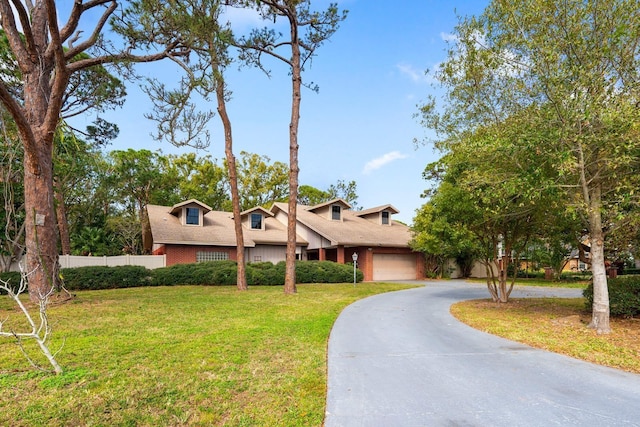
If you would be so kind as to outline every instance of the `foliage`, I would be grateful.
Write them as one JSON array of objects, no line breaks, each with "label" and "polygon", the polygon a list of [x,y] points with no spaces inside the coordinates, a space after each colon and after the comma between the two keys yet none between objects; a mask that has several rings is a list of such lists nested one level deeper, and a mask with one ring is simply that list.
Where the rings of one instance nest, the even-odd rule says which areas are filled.
[{"label": "foliage", "polygon": [[136,287],[147,286],[151,284],[151,272],[144,267],[140,266],[117,266],[113,267],[99,266],[83,267],[62,269],[61,272],[65,288],[70,291],[112,289]]},{"label": "foliage", "polygon": [[260,206],[268,208],[275,202],[285,201],[288,196],[288,168],[286,164],[278,161],[272,163],[270,157],[242,151],[239,158],[236,163],[238,176],[238,185],[242,211],[253,207]]},{"label": "foliage", "polygon": [[[610,310],[611,316],[628,318],[632,317],[636,317],[640,315],[640,276],[623,276],[608,280],[609,288],[609,292]],[[586,300],[586,307],[589,311],[593,305],[593,283],[591,282],[584,292],[584,296]]]},{"label": "foliage", "polygon": [[225,210],[230,203],[229,186],[227,175],[224,165],[220,165],[215,159],[207,155],[200,157],[193,153],[187,153],[180,155],[159,156],[159,160],[162,170],[161,180],[163,184],[153,197],[153,203],[170,206],[191,199],[196,199],[206,204],[215,210]]},{"label": "foliage", "polygon": [[[332,283],[353,282],[353,264],[340,264],[329,261],[298,261],[296,264],[296,281],[299,283]],[[364,276],[360,270],[356,269],[356,281],[361,282]]]},{"label": "foliage", "polygon": [[261,285],[272,286],[276,285],[278,286],[283,285],[285,272],[285,262],[280,262],[274,265],[272,262],[260,262],[256,263],[247,264],[246,269],[247,281],[248,285]]},{"label": "foliage", "polygon": [[327,190],[321,190],[308,185],[301,185],[298,190],[298,203],[303,205],[312,206],[333,200],[337,198],[341,198],[351,205],[352,209],[357,210],[357,185],[355,181],[351,181],[347,183],[343,180],[338,180],[336,184],[331,184]]},{"label": "foliage", "polygon": [[637,107],[640,76],[640,11],[635,0],[572,0],[561,2],[492,0],[481,16],[464,18],[456,28],[448,58],[438,69],[435,76],[445,89],[444,108],[438,107],[434,96],[421,107],[423,123],[437,132],[437,147],[455,154],[460,147],[473,154],[481,141],[494,149],[494,157],[481,156],[483,163],[494,162],[497,172],[485,190],[490,193],[496,183],[511,183],[496,201],[511,203],[514,213],[522,212],[542,193],[551,193],[558,202],[546,204],[555,212],[567,211],[574,214],[580,229],[585,229],[591,245],[591,257],[595,288],[593,327],[604,333],[609,332],[607,290],[604,253],[607,234],[629,221],[629,214],[639,207],[638,186],[640,111]]},{"label": "foliage", "polygon": [[454,201],[447,201],[446,186],[443,185],[438,193],[432,197],[430,201],[422,206],[416,213],[412,228],[414,236],[410,244],[414,250],[423,252],[427,259],[427,273],[439,278],[446,274],[445,267],[450,259],[454,259],[462,273],[462,277],[469,277],[475,261],[479,258],[481,253],[478,241],[465,225],[463,221],[459,221],[452,215],[450,203],[459,204],[463,201],[454,197]]},{"label": "foliage", "polygon": [[109,233],[105,228],[95,227],[84,227],[71,236],[71,246],[73,254],[87,256],[98,256],[117,255],[121,253],[113,234]]},{"label": "foliage", "polygon": [[[236,263],[232,261],[214,261],[190,264],[177,264],[169,267],[152,270],[153,284],[157,286],[192,285],[234,285],[236,281]],[[296,282],[301,283],[337,283],[353,281],[353,267],[347,264],[343,265],[328,261],[297,261],[296,266]],[[269,262],[249,263],[246,267],[247,281],[249,285],[284,285],[285,262],[274,264]],[[357,275],[357,280],[362,281],[363,273],[358,270]]]},{"label": "foliage", "polygon": [[[140,266],[119,266],[113,267],[95,266],[63,269],[61,272],[66,289],[71,291],[111,289],[146,286],[210,285],[219,286],[230,286],[236,284],[237,265],[235,261],[213,261],[188,264],[176,264],[169,267],[148,270]],[[328,261],[298,261],[296,265],[296,277],[298,283],[340,283],[353,281],[353,266],[349,264],[339,264]],[[282,286],[284,282],[285,262],[274,264],[269,262],[247,263],[247,283],[253,286]],[[20,275],[16,273],[1,273],[0,278],[19,282]],[[363,279],[363,273],[357,269],[356,279],[360,283]]]}]

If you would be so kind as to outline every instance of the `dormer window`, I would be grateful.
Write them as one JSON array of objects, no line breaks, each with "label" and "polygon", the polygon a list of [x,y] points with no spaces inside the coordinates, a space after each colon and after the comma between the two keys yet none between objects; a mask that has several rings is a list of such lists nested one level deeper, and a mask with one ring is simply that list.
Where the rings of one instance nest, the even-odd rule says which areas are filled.
[{"label": "dormer window", "polygon": [[251,216],[251,229],[260,230],[264,227],[262,227],[263,221],[263,216],[260,214],[256,213],[252,213]]},{"label": "dormer window", "polygon": [[332,205],[331,215],[331,219],[334,220],[341,220],[341,206],[337,205]]},{"label": "dormer window", "polygon": [[381,219],[382,225],[389,225],[390,223],[390,212],[388,211],[382,211],[381,214]]},{"label": "dormer window", "polygon": [[187,207],[186,209],[185,224],[190,225],[199,225],[200,221],[199,222],[200,216],[200,210],[197,208]]}]

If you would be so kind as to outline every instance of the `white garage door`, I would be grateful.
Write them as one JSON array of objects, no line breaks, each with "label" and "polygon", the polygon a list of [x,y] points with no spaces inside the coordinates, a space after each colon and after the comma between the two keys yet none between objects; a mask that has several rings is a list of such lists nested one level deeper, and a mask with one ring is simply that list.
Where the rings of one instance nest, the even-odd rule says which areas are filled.
[{"label": "white garage door", "polygon": [[373,254],[373,281],[394,280],[416,280],[416,254]]}]

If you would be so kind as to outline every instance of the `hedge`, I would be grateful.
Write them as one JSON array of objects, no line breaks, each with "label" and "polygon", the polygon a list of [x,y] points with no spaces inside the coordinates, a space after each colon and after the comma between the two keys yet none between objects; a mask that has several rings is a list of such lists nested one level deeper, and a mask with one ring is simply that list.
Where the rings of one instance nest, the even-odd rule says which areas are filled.
[{"label": "hedge", "polygon": [[[61,270],[65,288],[70,291],[126,288],[146,286],[207,285],[236,285],[237,265],[235,261],[212,261],[190,264],[178,264],[167,267],[150,270],[140,266],[128,266],[108,267],[102,266],[67,268]],[[296,283],[348,283],[353,281],[353,264],[339,264],[329,261],[297,261],[296,266]],[[285,261],[274,264],[270,262],[249,263],[246,268],[247,284],[251,286],[280,286],[284,285]],[[20,272],[0,273],[0,279],[7,281],[15,290],[20,283]],[[363,279],[362,271],[356,269],[356,280],[360,283]]]},{"label": "hedge", "polygon": [[[235,261],[213,261],[191,264],[178,264],[168,267],[153,270],[153,285],[173,286],[178,285],[236,285],[237,265]],[[336,283],[351,282],[353,278],[353,267],[328,261],[297,261],[296,266],[296,283]],[[285,268],[285,261],[275,264],[268,262],[246,264],[246,271],[247,282],[249,286],[271,286],[284,284]],[[357,281],[363,281],[363,273],[357,269]]]},{"label": "hedge", "polygon": [[[623,276],[613,279],[608,279],[608,284],[610,308],[610,314],[614,317],[635,317],[640,315],[640,276]],[[586,299],[586,306],[587,310],[592,310],[593,300],[593,283],[590,283],[588,287],[584,290],[583,295]]]},{"label": "hedge", "polygon": [[85,267],[62,269],[61,272],[65,288],[70,291],[75,290],[94,290],[124,288],[147,286],[151,285],[151,271],[141,266],[118,266],[114,267],[100,266]]},{"label": "hedge", "polygon": [[[70,291],[79,290],[95,290],[150,286],[205,285],[236,285],[237,265],[235,261],[213,261],[188,264],[178,264],[168,267],[150,270],[140,266],[118,266],[114,267],[96,266],[62,269],[61,273],[65,288]],[[344,283],[353,281],[353,264],[339,264],[328,261],[297,261],[296,266],[296,283]],[[269,262],[247,264],[246,269],[247,284],[251,286],[271,286],[284,284],[285,270],[285,261],[274,264]],[[20,282],[20,273],[0,273],[0,278],[16,287]],[[356,269],[356,280],[360,283],[363,279],[363,273]]]}]

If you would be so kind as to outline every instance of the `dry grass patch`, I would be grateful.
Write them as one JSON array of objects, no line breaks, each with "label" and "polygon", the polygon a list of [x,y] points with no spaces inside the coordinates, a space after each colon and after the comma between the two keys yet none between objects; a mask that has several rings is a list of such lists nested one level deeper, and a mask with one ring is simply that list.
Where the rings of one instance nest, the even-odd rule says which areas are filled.
[{"label": "dry grass patch", "polygon": [[569,299],[561,298],[526,298],[511,300],[506,304],[495,303],[490,300],[476,300],[460,302],[451,306],[451,313],[461,321],[477,329],[535,347],[567,355],[579,359],[640,374],[640,319],[611,319],[612,334],[600,335],[586,327],[590,320],[590,313],[584,310],[584,298]]}]

